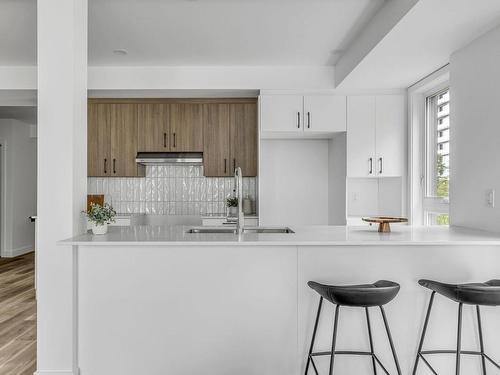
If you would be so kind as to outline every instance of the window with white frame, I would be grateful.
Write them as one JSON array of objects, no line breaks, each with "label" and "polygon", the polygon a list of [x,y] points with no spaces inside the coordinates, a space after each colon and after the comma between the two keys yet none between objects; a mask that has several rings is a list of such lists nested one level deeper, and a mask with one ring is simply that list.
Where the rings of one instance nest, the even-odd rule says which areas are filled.
[{"label": "window with white frame", "polygon": [[423,204],[424,218],[424,223],[428,225],[445,225],[449,224],[449,174],[450,166],[449,162],[450,156],[450,95],[449,88],[447,88],[431,95],[427,96],[425,105],[426,113],[425,140],[425,166],[424,183],[425,183]]}]

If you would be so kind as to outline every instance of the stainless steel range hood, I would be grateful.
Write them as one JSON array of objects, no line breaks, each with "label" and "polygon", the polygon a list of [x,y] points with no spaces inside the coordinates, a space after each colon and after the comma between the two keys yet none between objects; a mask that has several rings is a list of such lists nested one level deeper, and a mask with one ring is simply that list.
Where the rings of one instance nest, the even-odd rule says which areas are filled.
[{"label": "stainless steel range hood", "polygon": [[201,165],[203,162],[203,153],[199,152],[138,152],[136,159],[136,163],[144,165],[188,165]]}]

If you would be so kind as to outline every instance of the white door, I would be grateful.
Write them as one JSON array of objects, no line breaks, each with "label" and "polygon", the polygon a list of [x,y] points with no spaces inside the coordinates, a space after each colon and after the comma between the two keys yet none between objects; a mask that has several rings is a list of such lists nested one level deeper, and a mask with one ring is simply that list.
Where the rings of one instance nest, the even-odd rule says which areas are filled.
[{"label": "white door", "polygon": [[347,177],[371,177],[376,175],[376,162],[375,158],[376,154],[375,145],[375,96],[349,96],[347,99]]},{"label": "white door", "polygon": [[310,132],[339,132],[346,131],[346,97],[339,95],[311,95],[304,97],[304,130]]},{"label": "white door", "polygon": [[405,132],[405,100],[404,95],[385,95],[376,97],[376,152],[377,156],[376,165],[376,174],[379,176],[402,176],[404,171],[405,159],[405,144],[404,140]]},{"label": "white door", "polygon": [[303,96],[299,95],[264,95],[260,97],[261,113],[261,132],[299,132],[303,131]]}]

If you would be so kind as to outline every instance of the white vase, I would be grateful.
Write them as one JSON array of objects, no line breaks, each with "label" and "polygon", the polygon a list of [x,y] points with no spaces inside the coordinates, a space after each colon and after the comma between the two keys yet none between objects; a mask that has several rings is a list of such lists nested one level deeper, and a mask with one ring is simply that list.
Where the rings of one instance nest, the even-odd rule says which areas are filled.
[{"label": "white vase", "polygon": [[236,207],[228,207],[227,210],[227,216],[232,217],[236,217],[238,213],[238,208]]},{"label": "white vase", "polygon": [[108,229],[108,224],[106,223],[102,225],[98,225],[94,223],[92,223],[91,226],[92,231],[94,235],[103,235],[107,233]]}]

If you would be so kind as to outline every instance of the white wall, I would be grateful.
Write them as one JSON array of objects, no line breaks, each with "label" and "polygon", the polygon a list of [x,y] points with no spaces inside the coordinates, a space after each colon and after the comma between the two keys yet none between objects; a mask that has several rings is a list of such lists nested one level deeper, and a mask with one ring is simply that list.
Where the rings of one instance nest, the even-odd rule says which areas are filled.
[{"label": "white wall", "polygon": [[328,161],[329,140],[296,140],[262,139],[261,144],[261,149],[259,181],[259,224],[264,225],[301,225],[328,224],[329,217],[328,192],[328,180],[329,176]]},{"label": "white wall", "polygon": [[2,186],[4,190],[2,204],[3,208],[2,223],[3,231],[1,256],[8,257],[16,256],[34,250],[35,240],[35,226],[26,218],[36,214],[36,138],[30,137],[31,125],[16,120],[6,119],[0,121],[0,138],[2,146],[2,162],[1,166],[3,182]]},{"label": "white wall", "polygon": [[346,133],[342,133],[337,135],[329,141],[329,145],[328,154],[329,158],[328,165],[329,172],[328,179],[328,202],[329,216],[328,225],[346,225],[346,166],[346,156]]},{"label": "white wall", "polygon": [[471,227],[500,232],[500,200],[494,208],[487,207],[485,195],[487,189],[496,189],[497,200],[500,199],[500,175],[499,171],[500,161],[500,68],[500,27],[479,38],[469,45],[453,54],[450,61],[451,117],[450,187],[450,218],[452,225]]}]

